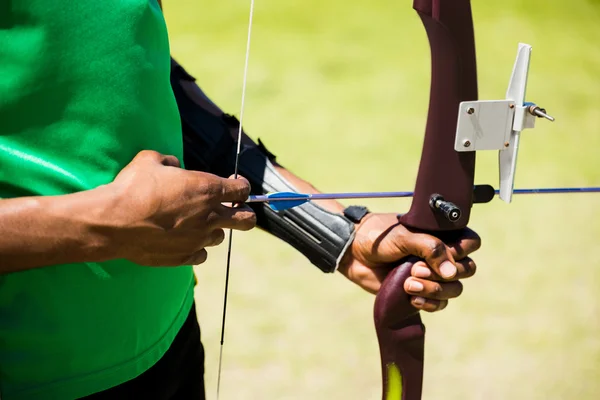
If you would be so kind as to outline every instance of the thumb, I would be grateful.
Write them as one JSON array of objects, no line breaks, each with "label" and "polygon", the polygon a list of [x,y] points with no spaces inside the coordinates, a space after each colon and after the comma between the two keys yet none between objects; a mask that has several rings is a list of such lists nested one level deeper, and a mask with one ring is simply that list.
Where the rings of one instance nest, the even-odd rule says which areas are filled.
[{"label": "thumb", "polygon": [[444,279],[451,279],[455,277],[458,271],[450,248],[440,239],[427,234],[415,233],[410,233],[405,239],[403,245],[407,253],[424,259],[428,266],[436,273]]}]

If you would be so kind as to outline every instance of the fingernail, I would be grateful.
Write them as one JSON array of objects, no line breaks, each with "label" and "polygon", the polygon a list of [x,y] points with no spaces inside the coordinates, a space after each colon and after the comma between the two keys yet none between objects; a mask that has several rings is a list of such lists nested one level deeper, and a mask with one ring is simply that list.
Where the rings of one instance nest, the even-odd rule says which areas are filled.
[{"label": "fingernail", "polygon": [[414,292],[419,292],[423,290],[424,288],[423,284],[417,281],[412,281],[409,283],[408,290]]},{"label": "fingernail", "polygon": [[425,267],[416,267],[414,271],[414,276],[416,277],[423,278],[427,278],[431,276],[431,271],[429,268]]},{"label": "fingernail", "polygon": [[425,303],[425,299],[422,297],[414,297],[413,300],[413,304],[417,306],[423,306]]},{"label": "fingernail", "polygon": [[455,276],[457,272],[457,270],[455,266],[449,261],[445,261],[440,267],[440,272],[443,278],[451,278]]}]

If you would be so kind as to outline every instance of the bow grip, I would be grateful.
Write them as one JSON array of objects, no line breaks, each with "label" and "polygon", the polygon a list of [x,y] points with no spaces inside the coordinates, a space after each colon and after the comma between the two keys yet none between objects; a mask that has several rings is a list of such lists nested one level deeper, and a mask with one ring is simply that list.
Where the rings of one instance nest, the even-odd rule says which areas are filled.
[{"label": "bow grip", "polygon": [[[404,282],[410,275],[412,267],[419,259],[411,256],[401,261],[399,265],[386,277],[375,300],[374,313],[375,326],[379,342],[383,383],[383,400],[416,400],[421,398],[423,375],[425,327],[421,321],[420,313],[410,304],[410,297],[403,289]],[[399,376],[390,372],[390,368],[398,368]],[[400,381],[394,383],[394,378]]]}]

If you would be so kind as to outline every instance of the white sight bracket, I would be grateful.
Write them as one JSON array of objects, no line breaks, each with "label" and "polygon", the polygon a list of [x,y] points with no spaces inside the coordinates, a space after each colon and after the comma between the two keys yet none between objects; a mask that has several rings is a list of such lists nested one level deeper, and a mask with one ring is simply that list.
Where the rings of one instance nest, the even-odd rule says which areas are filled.
[{"label": "white sight bracket", "polygon": [[525,129],[535,127],[535,118],[545,118],[554,122],[554,118],[546,114],[546,110],[533,103],[526,102],[525,99],[532,46],[520,42],[516,59],[506,95],[506,100],[476,101],[469,101],[460,103],[455,144],[455,151],[462,152],[484,150],[499,150],[499,172],[500,178],[499,197],[509,204],[512,199],[519,142],[521,132]]}]

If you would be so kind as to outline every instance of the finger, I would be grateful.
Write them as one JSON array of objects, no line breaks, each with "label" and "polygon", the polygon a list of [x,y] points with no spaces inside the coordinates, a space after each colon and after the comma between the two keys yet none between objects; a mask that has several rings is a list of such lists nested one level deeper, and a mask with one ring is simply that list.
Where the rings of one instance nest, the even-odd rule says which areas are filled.
[{"label": "finger", "polygon": [[132,161],[145,161],[160,162],[162,158],[162,154],[158,152],[151,150],[143,150],[139,152],[138,152]]},{"label": "finger", "polygon": [[233,174],[229,176],[228,179],[239,179],[244,180],[249,183],[249,182],[246,178],[241,175],[239,175],[238,173],[237,178],[235,174]]},{"label": "finger", "polygon": [[404,284],[404,289],[407,294],[423,297],[427,299],[442,300],[446,300],[459,297],[463,290],[463,284],[457,281],[447,282],[438,282],[409,277]]},{"label": "finger", "polygon": [[443,310],[447,307],[448,301],[446,300],[431,300],[420,297],[411,297],[411,304],[416,308],[423,311],[428,312],[434,312]]},{"label": "finger", "polygon": [[233,229],[243,231],[247,231],[255,227],[257,222],[256,215],[250,207],[246,205],[242,205],[234,208],[223,206],[219,209],[219,217],[215,222],[216,226],[227,229]]},{"label": "finger", "polygon": [[168,166],[180,168],[181,166],[180,161],[175,156],[171,155],[164,155],[162,160],[161,163],[166,166]]},{"label": "finger", "polygon": [[212,231],[210,235],[205,244],[206,247],[212,247],[220,245],[224,240],[225,238],[225,233],[223,229],[214,229],[216,230]]},{"label": "finger", "polygon": [[445,279],[452,279],[458,272],[449,248],[445,245],[443,241],[433,236],[419,233],[411,233],[405,237],[402,245],[406,253],[417,256],[423,259],[435,273]]},{"label": "finger", "polygon": [[436,274],[427,265],[424,261],[419,261],[414,263],[411,269],[411,276],[421,278],[432,280],[440,280],[440,277]]},{"label": "finger", "polygon": [[[468,257],[454,263],[457,268],[457,274],[448,280],[455,281],[468,278],[472,276],[476,273],[477,268],[475,263],[472,259]],[[420,278],[432,281],[442,281],[446,280],[442,278],[431,269],[427,265],[424,261],[418,261],[413,266],[411,270],[411,277]]]},{"label": "finger", "polygon": [[481,246],[481,239],[478,234],[469,228],[465,228],[461,234],[459,238],[447,244],[448,248],[450,249],[451,253],[455,260],[459,260],[465,258],[470,254],[478,250]]},{"label": "finger", "polygon": [[222,202],[227,202],[235,204],[240,203],[245,203],[248,198],[251,189],[249,181],[241,176],[239,174],[237,179],[223,179],[222,184],[222,188],[221,192],[222,198],[219,200]]},{"label": "finger", "polygon": [[472,259],[468,257],[456,262],[456,266],[458,271],[454,279],[456,280],[468,278],[472,276],[476,273],[477,267],[475,263]]},{"label": "finger", "polygon": [[133,161],[147,161],[162,164],[166,166],[180,167],[180,163],[176,156],[170,155],[164,155],[158,152],[151,150],[141,150],[136,156]]},{"label": "finger", "polygon": [[[241,205],[244,205],[247,199],[247,198],[243,200],[243,201],[235,203],[228,202],[224,202],[224,205],[231,207],[237,207]],[[235,175],[231,175],[227,178],[230,179],[239,179],[247,183],[250,187],[251,189],[251,186],[248,180],[244,177],[240,175],[237,175],[237,178]],[[248,193],[248,197],[250,194],[251,193]]]},{"label": "finger", "polygon": [[207,260],[207,256],[208,256],[206,249],[202,249],[187,257],[185,262],[181,265],[198,265],[203,263]]}]

